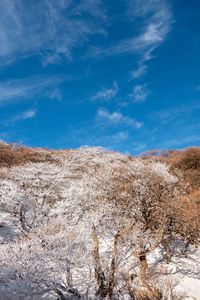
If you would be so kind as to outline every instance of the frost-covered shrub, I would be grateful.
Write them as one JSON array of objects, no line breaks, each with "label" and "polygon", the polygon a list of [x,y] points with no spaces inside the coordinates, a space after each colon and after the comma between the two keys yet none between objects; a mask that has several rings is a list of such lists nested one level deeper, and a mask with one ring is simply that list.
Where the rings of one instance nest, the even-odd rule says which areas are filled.
[{"label": "frost-covered shrub", "polygon": [[19,210],[20,203],[21,203],[24,196],[24,194],[23,190],[20,189],[19,186],[10,180],[0,180],[0,210],[3,211],[14,214]]}]

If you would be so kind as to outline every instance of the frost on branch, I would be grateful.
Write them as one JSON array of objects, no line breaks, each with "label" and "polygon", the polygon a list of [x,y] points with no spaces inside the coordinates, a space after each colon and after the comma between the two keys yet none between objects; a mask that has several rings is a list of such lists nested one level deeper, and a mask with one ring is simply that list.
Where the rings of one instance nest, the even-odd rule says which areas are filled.
[{"label": "frost on branch", "polygon": [[[50,159],[41,161],[26,161],[13,165],[4,172],[0,181],[0,209],[9,215],[6,220],[8,227],[11,220],[15,220],[15,226],[20,229],[14,239],[4,239],[0,246],[1,280],[1,291],[4,299],[68,299],[67,297],[90,299],[102,298],[127,300],[134,299],[143,299],[141,295],[145,293],[149,295],[147,299],[161,299],[163,293],[156,273],[158,262],[163,260],[168,252],[173,256],[173,246],[179,239],[183,243],[191,243],[191,239],[198,241],[199,234],[196,228],[198,224],[198,214],[194,214],[196,220],[186,213],[185,206],[190,207],[191,203],[182,199],[186,196],[182,184],[182,177],[175,176],[168,164],[151,159],[135,158],[113,152],[106,151],[100,148],[89,148],[85,147],[78,150],[54,151],[46,153]],[[149,262],[149,258],[155,250],[159,252],[159,257],[154,267]]]}]

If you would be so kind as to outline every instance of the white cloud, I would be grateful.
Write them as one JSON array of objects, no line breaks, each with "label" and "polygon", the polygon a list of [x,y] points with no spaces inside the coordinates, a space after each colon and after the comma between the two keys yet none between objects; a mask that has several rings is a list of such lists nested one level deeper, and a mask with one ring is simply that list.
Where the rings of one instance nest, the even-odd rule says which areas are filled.
[{"label": "white cloud", "polygon": [[9,124],[13,124],[19,121],[23,121],[34,118],[36,116],[37,112],[35,109],[28,109],[30,110],[25,110],[27,111],[22,112],[17,115],[12,116],[6,123]]},{"label": "white cloud", "polygon": [[1,81],[0,84],[0,104],[4,104],[12,101],[21,100],[25,98],[31,99],[39,95],[41,97],[46,89],[50,89],[61,82],[63,80],[62,79],[55,76],[51,77],[31,77],[23,79],[10,80],[6,81]]},{"label": "white cloud", "polygon": [[120,131],[113,134],[103,135],[99,134],[95,135],[93,133],[92,138],[91,140],[91,137],[88,141],[88,145],[97,146],[102,145],[100,146],[106,147],[111,149],[115,148],[115,146],[128,140],[129,136],[129,133],[126,131]]},{"label": "white cloud", "polygon": [[130,20],[134,20],[135,18],[139,18],[144,20],[144,24],[145,28],[144,32],[141,36],[144,41],[149,42],[158,42],[162,41],[170,30],[172,22],[172,14],[170,6],[168,0],[128,0],[128,13]]},{"label": "white cloud", "polygon": [[127,140],[129,136],[128,132],[124,132],[123,131],[119,132],[117,134],[113,135],[113,139],[115,143],[123,142],[123,141]]},{"label": "white cloud", "polygon": [[109,112],[108,110],[104,109],[99,109],[97,112],[97,119],[102,122],[103,125],[124,125],[132,127],[136,129],[141,128],[143,124],[134,119],[127,116],[124,116],[122,113],[118,112]]},{"label": "white cloud", "polygon": [[152,51],[160,45],[165,39],[171,28],[172,20],[172,13],[169,5],[167,0],[133,0],[129,1],[128,8],[129,21],[135,21],[136,18],[141,18],[143,21],[142,31],[135,36],[120,41],[111,46],[106,49],[95,47],[91,49],[92,55],[97,57],[99,56],[103,56],[118,55],[127,53],[139,53],[145,56],[147,52]]},{"label": "white cloud", "polygon": [[134,92],[129,95],[130,97],[133,101],[134,102],[144,102],[149,94],[150,93],[148,89],[147,90],[147,85],[145,84],[141,84],[143,85],[136,85],[133,90],[133,91]]},{"label": "white cloud", "polygon": [[134,79],[136,79],[143,76],[143,74],[144,76],[146,72],[148,67],[144,64],[139,64],[138,68],[135,70],[131,72],[131,77]]},{"label": "white cloud", "polygon": [[16,1],[10,0],[0,0],[0,11],[3,12],[0,19],[0,63],[10,63],[18,58],[35,54],[41,54],[44,63],[53,63],[63,57],[68,59],[72,59],[72,49],[83,44],[91,35],[104,32],[101,25],[103,20],[105,24],[105,16],[101,1],[102,0],[62,1],[45,0],[41,1],[28,1],[20,0]]},{"label": "white cloud", "polygon": [[131,72],[131,77],[132,79],[136,79],[141,77],[146,74],[148,68],[147,63],[149,61],[154,58],[154,55],[152,54],[155,48],[156,47],[151,47],[153,48],[150,48],[144,52],[143,51],[142,56],[138,63],[138,68],[135,70]]},{"label": "white cloud", "polygon": [[129,5],[128,13],[130,18],[135,18],[133,17],[141,18],[145,19],[145,27],[144,32],[138,37],[139,53],[140,51],[142,56],[139,61],[138,68],[132,72],[131,76],[133,79],[138,78],[142,76],[146,73],[147,69],[147,62],[153,58],[152,52],[164,41],[171,28],[172,21],[172,14],[170,6],[167,0],[131,0],[128,5]]},{"label": "white cloud", "polygon": [[171,8],[168,0],[127,0],[128,6],[127,13],[129,22],[131,22],[139,19],[141,22],[140,31],[135,35],[128,38],[117,41],[112,45],[104,49],[100,47],[92,47],[90,50],[90,55],[97,58],[99,57],[119,55],[130,54],[139,54],[140,56],[137,69],[131,72],[131,78],[134,79],[141,77],[148,71],[147,62],[153,58],[153,53],[157,47],[159,47],[165,40],[169,32],[170,32],[173,19]]},{"label": "white cloud", "polygon": [[118,86],[117,82],[114,82],[112,87],[107,89],[105,88],[102,89],[95,94],[92,98],[92,100],[106,100],[106,101],[111,99],[115,97],[117,94],[119,89]]},{"label": "white cloud", "polygon": [[129,133],[126,131],[120,131],[118,132],[113,134],[107,135],[102,135],[98,136],[93,139],[93,144],[96,145],[101,145],[108,148],[112,149],[116,147],[115,146],[120,144],[128,140],[129,136]]},{"label": "white cloud", "polygon": [[104,109],[99,109],[97,113],[97,116],[100,118],[107,120],[112,123],[116,123],[121,122],[121,121],[123,117],[123,115],[119,112],[115,112],[111,113]]},{"label": "white cloud", "polygon": [[22,113],[21,115],[21,119],[25,120],[28,119],[33,118],[36,114],[36,110],[31,109],[33,110],[28,110]]},{"label": "white cloud", "polygon": [[61,92],[58,88],[55,88],[55,89],[51,91],[48,93],[47,94],[48,97],[53,100],[59,100],[59,101],[63,100],[63,96]]},{"label": "white cloud", "polygon": [[183,115],[185,120],[187,115],[188,116],[195,111],[198,111],[200,108],[200,103],[191,103],[187,105],[183,105],[176,107],[170,107],[163,109],[162,110],[153,112],[151,115],[154,118],[162,121],[162,123],[166,123],[170,122],[175,119],[179,119],[180,116],[183,117]]}]

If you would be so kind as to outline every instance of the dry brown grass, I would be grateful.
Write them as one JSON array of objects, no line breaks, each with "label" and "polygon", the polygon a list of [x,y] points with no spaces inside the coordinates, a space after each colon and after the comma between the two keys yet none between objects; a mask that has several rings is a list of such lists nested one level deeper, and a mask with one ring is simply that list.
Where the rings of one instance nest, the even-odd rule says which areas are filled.
[{"label": "dry brown grass", "polygon": [[25,147],[13,144],[10,144],[0,143],[0,167],[10,167],[14,165],[18,165],[27,163],[28,162],[39,162],[48,161],[52,160],[51,154],[46,152],[48,151],[39,151],[35,149]]},{"label": "dry brown grass", "polygon": [[197,246],[198,246],[200,239],[200,189],[188,195],[183,197],[177,206],[176,204],[174,208],[172,207],[173,210],[176,218],[176,224],[177,228],[181,234],[185,235],[186,239],[189,244],[193,244]]},{"label": "dry brown grass", "polygon": [[190,185],[192,190],[196,190],[196,189],[200,188],[200,148],[190,148],[183,152],[181,156],[178,160],[174,162],[174,166],[182,171],[185,181],[187,181]]},{"label": "dry brown grass", "polygon": [[153,287],[143,287],[136,289],[135,296],[135,300],[160,300],[162,299],[162,295],[160,291],[157,288]]}]

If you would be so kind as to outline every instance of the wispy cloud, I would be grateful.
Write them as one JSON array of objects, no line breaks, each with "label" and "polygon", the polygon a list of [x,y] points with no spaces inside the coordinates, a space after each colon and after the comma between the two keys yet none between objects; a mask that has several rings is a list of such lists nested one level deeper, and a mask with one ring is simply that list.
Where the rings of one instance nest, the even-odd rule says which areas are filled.
[{"label": "wispy cloud", "polygon": [[142,30],[134,36],[119,41],[109,47],[105,49],[98,47],[93,47],[91,50],[91,55],[96,56],[94,57],[109,56],[127,54],[134,53],[138,53],[142,55],[140,65],[144,65],[146,61],[150,59],[150,56],[154,49],[158,47],[165,39],[167,35],[170,30],[172,22],[172,15],[170,7],[167,0],[129,0],[128,3],[128,9],[127,9],[130,22],[135,20],[137,18],[141,19],[143,22]]},{"label": "wispy cloud", "polygon": [[150,114],[151,119],[154,125],[156,124],[157,128],[154,127],[154,132],[151,132],[151,136],[153,141],[158,145],[156,147],[164,149],[165,148],[178,147],[178,148],[187,146],[188,145],[198,145],[200,140],[200,136],[199,116],[200,103],[190,101],[190,103],[183,105],[179,105],[172,107],[167,107]]},{"label": "wispy cloud", "polygon": [[59,101],[63,100],[63,96],[61,92],[58,88],[55,88],[55,89],[51,91],[48,93],[47,94],[48,97],[53,100],[59,100]]},{"label": "wispy cloud", "polygon": [[105,24],[105,12],[101,0],[63,1],[54,1],[50,0],[36,1],[24,1],[2,0],[0,3],[0,11],[4,12],[1,17],[0,22],[0,63],[8,63],[20,57],[28,56],[34,54],[40,54],[44,63],[53,63],[63,57],[67,58],[68,60],[72,60],[72,49],[85,43],[89,37],[95,34],[104,32],[102,26],[102,20]]},{"label": "wispy cloud", "polygon": [[116,133],[118,134],[113,135],[113,141],[116,143],[123,142],[121,141],[126,141],[128,139],[129,135],[129,134],[126,130],[126,132],[121,131],[121,132]]},{"label": "wispy cloud", "polygon": [[37,112],[35,109],[30,109],[25,111],[24,111],[18,114],[13,116],[9,119],[6,122],[7,125],[12,125],[16,123],[16,122],[23,121],[34,118],[36,116]]},{"label": "wispy cloud", "polygon": [[95,94],[92,98],[92,100],[102,100],[107,101],[115,97],[117,94],[119,90],[119,88],[117,82],[114,82],[112,87],[110,88],[103,88]]},{"label": "wispy cloud", "polygon": [[130,0],[128,6],[128,14],[130,19],[137,17],[144,20],[144,31],[138,38],[138,42],[140,46],[139,51],[141,54],[141,58],[138,63],[138,68],[132,72],[132,79],[138,78],[142,76],[146,73],[147,69],[147,62],[153,58],[153,53],[156,48],[166,39],[167,35],[170,31],[173,20],[172,12],[168,0]]},{"label": "wispy cloud", "polygon": [[134,119],[127,116],[125,116],[120,112],[110,112],[107,110],[102,108],[97,111],[97,120],[101,122],[102,125],[124,125],[129,126],[133,128],[137,129],[141,128],[143,124],[140,122]]},{"label": "wispy cloud", "polygon": [[134,70],[132,71],[130,75],[131,75],[131,79],[137,79],[141,77],[146,74],[146,73],[148,69],[148,64],[147,66],[148,61],[152,60],[154,57],[153,52],[155,48],[156,47],[152,47],[142,53],[138,63],[138,67]]},{"label": "wispy cloud", "polygon": [[144,22],[144,27],[143,31],[138,38],[138,42],[141,42],[141,48],[145,47],[145,49],[147,45],[149,51],[149,46],[153,46],[157,47],[160,43],[164,41],[171,28],[172,20],[172,14],[170,6],[168,0],[130,0],[128,3],[128,13],[130,20],[134,20],[136,18],[141,18]]},{"label": "wispy cloud", "polygon": [[180,147],[180,146],[184,147],[190,144],[196,143],[196,146],[198,146],[200,141],[200,135],[197,135],[192,134],[188,135],[182,135],[180,139],[180,137],[175,139],[170,139],[166,141],[166,139],[162,146],[166,148],[175,147]]},{"label": "wispy cloud", "polygon": [[152,117],[162,121],[162,123],[166,123],[170,122],[175,119],[179,118],[181,115],[181,117],[185,116],[185,119],[190,114],[195,111],[196,113],[200,108],[200,103],[190,103],[192,104],[177,106],[179,107],[171,107],[163,109],[159,111],[153,112],[151,115]]},{"label": "wispy cloud", "polygon": [[[76,15],[80,15],[86,12],[87,13],[88,13],[96,18],[100,17],[102,19],[105,21],[107,20],[106,9],[104,5],[102,0],[83,0],[81,1],[73,7],[73,10]],[[71,0],[70,2],[72,2]]]},{"label": "wispy cloud", "polygon": [[14,80],[2,81],[0,83],[0,104],[4,104],[13,101],[25,99],[31,99],[37,96],[41,96],[46,94],[45,93],[46,89],[50,90],[56,85],[63,81],[62,80],[62,79],[58,77],[55,76],[51,77],[31,77],[24,79],[18,79]]},{"label": "wispy cloud", "polygon": [[98,146],[100,145],[107,148],[113,149],[120,144],[127,141],[129,137],[129,133],[126,131],[120,131],[112,134],[102,135],[101,134],[97,135],[96,136],[92,135],[93,136],[92,140],[88,140],[88,144],[94,146]]},{"label": "wispy cloud", "polygon": [[146,84],[141,84],[143,85],[136,85],[133,90],[133,91],[129,96],[133,102],[139,102],[137,103],[143,102],[145,101],[150,92],[148,89]]},{"label": "wispy cloud", "polygon": [[[106,48],[96,47],[91,47],[90,52],[91,56],[98,58],[99,57],[111,56],[129,54],[139,54],[139,58],[138,65],[135,70],[131,71],[131,79],[136,79],[140,78],[145,75],[148,69],[148,62],[154,58],[154,53],[157,48],[164,42],[169,32],[170,32],[173,19],[171,8],[168,0],[130,0],[126,2],[128,3],[127,12],[129,22],[137,20],[141,20],[140,32],[128,38],[117,41],[112,45]],[[146,98],[143,94],[137,101],[145,101],[141,98]]]},{"label": "wispy cloud", "polygon": [[144,76],[146,72],[148,67],[144,64],[139,64],[138,68],[135,70],[131,72],[131,78],[136,79],[143,76],[143,74]]}]

